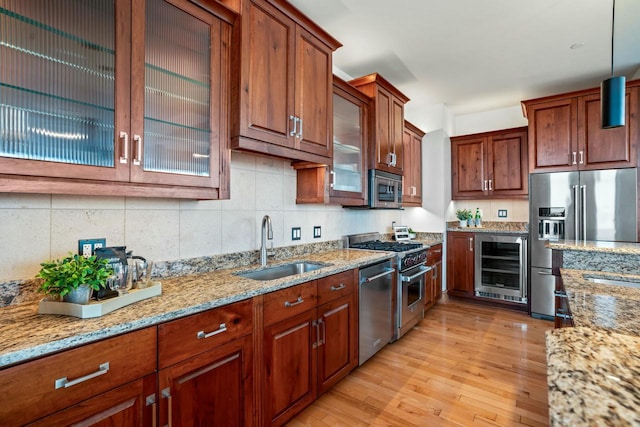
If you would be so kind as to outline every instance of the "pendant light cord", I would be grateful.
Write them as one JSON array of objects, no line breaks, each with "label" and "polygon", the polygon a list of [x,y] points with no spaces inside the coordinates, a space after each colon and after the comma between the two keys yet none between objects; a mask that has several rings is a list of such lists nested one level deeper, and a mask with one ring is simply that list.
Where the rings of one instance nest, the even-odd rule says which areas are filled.
[{"label": "pendant light cord", "polygon": [[614,31],[615,25],[614,27],[615,21],[615,0],[613,0],[612,24],[612,28],[611,47],[611,77],[615,76],[614,75]]}]

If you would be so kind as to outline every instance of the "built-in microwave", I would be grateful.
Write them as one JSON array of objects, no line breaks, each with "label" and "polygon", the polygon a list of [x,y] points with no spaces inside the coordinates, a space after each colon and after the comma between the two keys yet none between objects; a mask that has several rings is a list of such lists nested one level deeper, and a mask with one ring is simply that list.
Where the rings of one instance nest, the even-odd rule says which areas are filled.
[{"label": "built-in microwave", "polygon": [[369,206],[372,208],[402,208],[402,176],[375,169],[369,170]]}]

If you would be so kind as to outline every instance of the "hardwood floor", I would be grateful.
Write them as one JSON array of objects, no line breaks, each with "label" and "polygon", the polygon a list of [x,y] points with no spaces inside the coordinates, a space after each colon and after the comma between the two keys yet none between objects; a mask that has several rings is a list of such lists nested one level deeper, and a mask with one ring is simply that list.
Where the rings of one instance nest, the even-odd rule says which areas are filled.
[{"label": "hardwood floor", "polygon": [[548,409],[544,331],[553,328],[553,322],[534,319],[523,313],[455,300],[448,300],[440,303],[428,311],[423,321],[399,341],[389,345],[335,386],[290,422],[288,427],[315,426],[548,426]]}]

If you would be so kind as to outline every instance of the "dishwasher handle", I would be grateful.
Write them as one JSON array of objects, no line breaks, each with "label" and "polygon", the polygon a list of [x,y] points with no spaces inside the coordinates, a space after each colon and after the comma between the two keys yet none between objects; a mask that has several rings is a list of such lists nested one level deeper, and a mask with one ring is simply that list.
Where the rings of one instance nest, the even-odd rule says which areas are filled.
[{"label": "dishwasher handle", "polygon": [[371,277],[363,277],[360,282],[361,284],[368,283],[369,283],[379,278],[386,276],[395,272],[395,268],[387,268],[386,270],[381,273]]}]

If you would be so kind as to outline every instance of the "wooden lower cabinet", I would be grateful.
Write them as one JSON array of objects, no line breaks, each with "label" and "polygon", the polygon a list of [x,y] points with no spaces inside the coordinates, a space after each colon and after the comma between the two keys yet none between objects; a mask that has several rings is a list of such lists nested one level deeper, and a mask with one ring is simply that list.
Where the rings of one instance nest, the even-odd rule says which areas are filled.
[{"label": "wooden lower cabinet", "polygon": [[442,244],[435,244],[437,245],[430,246],[427,253],[427,258],[426,265],[432,268],[428,274],[427,281],[431,285],[427,287],[431,289],[431,295],[427,295],[425,302],[425,310],[430,308],[440,299],[442,292],[442,254],[443,248]]},{"label": "wooden lower cabinet", "polygon": [[316,399],[316,361],[317,353],[315,349],[317,340],[316,313],[314,309],[264,328],[265,399],[263,406],[265,425],[282,425],[309,404]]},{"label": "wooden lower cabinet", "polygon": [[155,426],[156,412],[155,398],[156,384],[156,375],[153,374],[104,393],[66,409],[27,425],[32,427],[59,426]]},{"label": "wooden lower cabinet", "polygon": [[[263,419],[265,426],[279,426],[284,424],[350,372],[358,364],[357,270],[351,270],[317,280],[317,294],[309,295],[309,283],[286,289],[265,296],[264,359]],[[319,306],[300,313],[294,311],[295,307],[300,307],[315,296],[321,302]],[[286,313],[289,309],[293,314],[285,318],[275,313]],[[296,301],[300,305],[284,305],[288,301]],[[269,325],[268,319],[278,319]],[[276,301],[282,302],[277,307]]]},{"label": "wooden lower cabinet", "polygon": [[252,336],[248,335],[159,371],[160,411],[160,425],[169,425],[173,427],[199,425],[204,426],[247,427],[252,425],[253,367]]},{"label": "wooden lower cabinet", "polygon": [[473,297],[474,291],[474,233],[468,232],[447,232],[447,291],[450,295],[466,297]]}]

